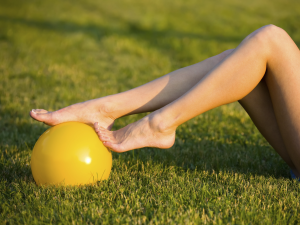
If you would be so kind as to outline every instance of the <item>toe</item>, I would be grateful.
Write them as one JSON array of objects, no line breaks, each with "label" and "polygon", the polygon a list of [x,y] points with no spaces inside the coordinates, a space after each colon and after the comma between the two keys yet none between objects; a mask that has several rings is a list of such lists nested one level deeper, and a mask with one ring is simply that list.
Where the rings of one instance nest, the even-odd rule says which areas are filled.
[{"label": "toe", "polygon": [[48,125],[53,126],[51,125],[56,125],[55,120],[53,118],[53,113],[55,112],[51,112],[44,110],[33,110],[30,112],[30,116],[34,119],[38,121],[43,122]]},{"label": "toe", "polygon": [[112,131],[104,130],[106,129],[102,130],[98,129],[100,130],[96,131],[99,138],[103,143],[106,142],[116,143],[116,139],[114,138],[113,133]]},{"label": "toe", "polygon": [[48,111],[44,109],[33,109],[31,110],[35,113],[48,113]]},{"label": "toe", "polygon": [[109,141],[111,139],[109,137],[101,135],[99,135],[100,140],[103,141]]},{"label": "toe", "polygon": [[94,128],[96,131],[99,130],[99,123],[97,122],[94,123]]},{"label": "toe", "polygon": [[98,129],[103,132],[109,131],[108,130],[98,125]]},{"label": "toe", "polygon": [[111,131],[105,129],[101,127],[100,126],[97,130],[97,133],[102,135],[105,136],[111,136]]},{"label": "toe", "polygon": [[100,133],[96,132],[99,139],[101,140],[100,135]]},{"label": "toe", "polygon": [[30,112],[30,116],[34,119],[39,120],[37,121],[42,121],[43,115],[48,114],[48,111],[39,109],[32,109]]}]

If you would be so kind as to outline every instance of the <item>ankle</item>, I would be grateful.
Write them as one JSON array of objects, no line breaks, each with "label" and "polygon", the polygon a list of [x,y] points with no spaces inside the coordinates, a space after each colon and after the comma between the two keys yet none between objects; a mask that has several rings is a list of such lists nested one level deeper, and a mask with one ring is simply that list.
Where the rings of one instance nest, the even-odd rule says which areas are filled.
[{"label": "ankle", "polygon": [[169,118],[165,118],[158,112],[154,112],[150,114],[149,115],[149,122],[150,128],[156,131],[156,132],[163,133],[168,134],[166,133],[171,133],[175,132],[175,131],[177,127],[172,125],[168,119]]},{"label": "ankle", "polygon": [[100,104],[98,104],[98,109],[99,111],[103,116],[112,118],[114,120],[121,117],[122,116],[119,111],[120,107],[118,103],[113,101],[111,98],[111,96],[107,96],[103,98],[100,98],[99,100]]}]

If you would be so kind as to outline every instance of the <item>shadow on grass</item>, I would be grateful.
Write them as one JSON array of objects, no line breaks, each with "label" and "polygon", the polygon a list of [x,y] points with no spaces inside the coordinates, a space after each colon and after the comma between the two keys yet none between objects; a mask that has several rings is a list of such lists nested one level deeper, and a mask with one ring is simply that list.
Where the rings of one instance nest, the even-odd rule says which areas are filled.
[{"label": "shadow on grass", "polygon": [[37,123],[31,123],[30,120],[25,120],[23,119],[25,115],[13,108],[6,108],[6,110],[0,109],[0,128],[1,126],[0,137],[1,142],[0,145],[0,179],[9,183],[14,182],[26,181],[27,182],[34,182],[32,175],[31,176],[30,161],[31,153],[35,143],[40,135],[44,132],[46,128],[45,125]]},{"label": "shadow on grass", "polygon": [[170,37],[174,37],[178,39],[186,38],[193,39],[197,39],[205,41],[228,42],[232,43],[234,42],[239,43],[245,36],[231,34],[230,36],[222,35],[212,35],[178,31],[173,29],[161,30],[154,27],[150,28],[145,28],[135,21],[132,21],[120,15],[103,9],[96,5],[87,5],[82,6],[90,10],[95,11],[99,14],[103,15],[110,21],[114,21],[117,23],[122,24],[122,28],[115,28],[109,25],[105,26],[94,23],[84,24],[78,24],[70,21],[46,20],[38,20],[23,18],[18,18],[0,15],[0,21],[24,25],[36,28],[42,30],[50,30],[64,34],[81,33],[85,34],[99,42],[104,37],[117,34],[118,36],[130,37],[143,42],[147,43],[147,45],[160,51],[164,50],[167,51],[176,51],[169,40]]},{"label": "shadow on grass", "polygon": [[187,140],[185,142],[177,141],[172,149],[165,150],[149,148],[141,149],[121,154],[114,154],[114,157],[125,161],[132,160],[132,164],[136,164],[138,160],[145,164],[150,161],[156,164],[162,164],[166,169],[174,166],[181,170],[182,169],[186,171],[203,170],[211,172],[218,172],[222,171],[224,172],[239,173],[257,175],[268,177],[281,178],[289,178],[288,168],[281,158],[267,146],[250,145],[244,146],[235,143],[231,144],[225,144],[219,141],[200,141],[198,142]]},{"label": "shadow on grass", "polygon": [[[38,20],[23,18],[18,18],[0,15],[0,21],[24,25],[36,28],[42,30],[50,30],[64,34],[81,33],[85,34],[98,41],[105,37],[116,34],[120,36],[135,38],[136,40],[145,42],[148,46],[157,49],[158,51],[171,52],[176,51],[169,40],[170,36],[179,39],[185,38],[202,40],[203,41],[214,41],[220,43],[226,42],[239,44],[244,39],[246,34],[231,34],[229,37],[228,34],[217,35],[186,32],[179,31],[172,29],[161,30],[154,27],[150,28],[145,28],[135,21],[131,21],[127,18],[123,17],[119,14],[105,10],[96,5],[87,4],[82,6],[91,11],[95,11],[100,14],[104,15],[110,21],[115,21],[122,24],[122,29],[113,27],[100,25],[95,23],[83,24],[68,21],[50,20]],[[300,42],[295,40],[296,45],[300,47]],[[7,39],[7,37],[2,35],[0,39]]]}]

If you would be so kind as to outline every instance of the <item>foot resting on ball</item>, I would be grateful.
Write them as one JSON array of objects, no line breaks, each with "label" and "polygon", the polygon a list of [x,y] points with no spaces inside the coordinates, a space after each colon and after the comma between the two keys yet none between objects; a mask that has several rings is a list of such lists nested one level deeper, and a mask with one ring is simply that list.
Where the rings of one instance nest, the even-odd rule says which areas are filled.
[{"label": "foot resting on ball", "polygon": [[34,109],[30,112],[30,116],[34,119],[38,121],[43,122],[48,125],[53,126],[62,123],[71,121],[75,121],[85,123],[89,125],[93,125],[97,121],[99,121],[99,125],[109,130],[113,127],[114,120],[119,117],[114,113],[115,105],[107,101],[103,97],[98,99],[91,100],[84,102],[75,104],[61,109],[56,111],[52,112],[42,109]]},{"label": "foot resting on ball", "polygon": [[173,146],[175,139],[175,129],[162,129],[162,124],[156,118],[151,118],[151,114],[134,123],[130,124],[119,130],[115,131],[110,131],[102,127],[101,124],[97,123],[94,124],[95,130],[103,144],[107,147],[116,152],[123,152],[139,148],[146,147],[153,147],[165,149]]}]

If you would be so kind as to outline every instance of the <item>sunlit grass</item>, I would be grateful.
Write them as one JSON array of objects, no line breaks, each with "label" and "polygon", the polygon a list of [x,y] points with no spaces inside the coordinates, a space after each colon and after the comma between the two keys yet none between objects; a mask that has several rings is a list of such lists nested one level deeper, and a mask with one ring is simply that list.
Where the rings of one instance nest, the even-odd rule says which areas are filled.
[{"label": "sunlit grass", "polygon": [[[180,1],[161,0],[147,1],[130,0],[88,1],[1,1],[0,6],[0,217],[0,224],[116,224],[120,223],[135,224],[275,224],[299,223],[299,184],[289,178],[289,168],[259,133],[241,107],[236,103],[211,110],[178,127],[176,143],[171,149],[165,150],[147,148],[120,154],[113,154],[113,167],[109,180],[89,186],[57,188],[36,186],[30,171],[30,157],[35,142],[47,127],[30,119],[27,113],[33,108],[43,108],[54,110],[75,103],[127,90],[159,77],[171,71],[197,62],[228,49],[236,47],[245,36],[261,26],[272,23],[284,28],[299,46],[300,42],[300,2],[296,0],[238,1],[234,0],[218,1]],[[135,115],[116,120],[115,130],[144,116]]]}]

